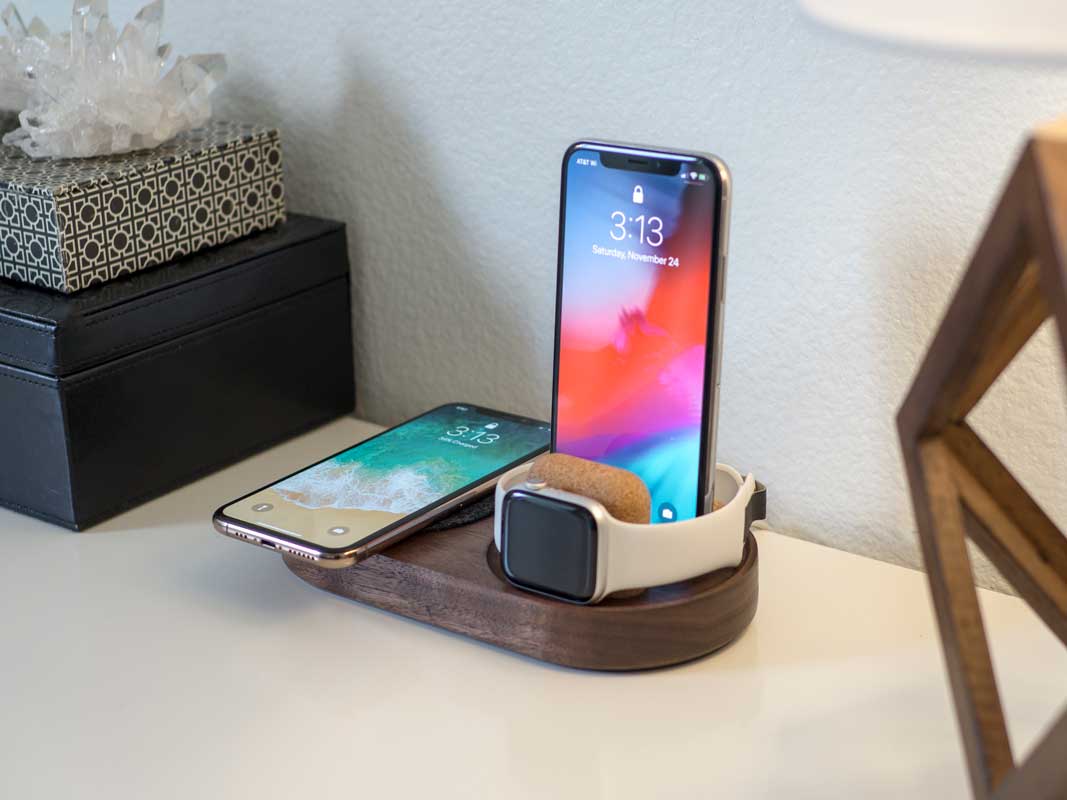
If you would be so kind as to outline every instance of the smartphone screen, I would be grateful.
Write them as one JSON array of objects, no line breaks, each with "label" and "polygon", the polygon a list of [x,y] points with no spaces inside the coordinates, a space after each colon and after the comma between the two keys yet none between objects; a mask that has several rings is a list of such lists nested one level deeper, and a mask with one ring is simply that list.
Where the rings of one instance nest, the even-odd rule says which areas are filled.
[{"label": "smartphone screen", "polygon": [[628,469],[643,479],[652,494],[652,522],[667,522],[692,518],[703,511],[713,444],[709,421],[715,399],[715,334],[718,310],[716,234],[723,188],[717,165],[701,157],[583,144],[569,150],[564,162],[558,283],[555,390],[553,413],[553,450]]},{"label": "smartphone screen", "polygon": [[364,441],[224,507],[224,516],[274,531],[324,549],[342,550],[389,531],[414,515],[425,512],[546,450],[549,442],[549,424],[463,404],[442,406]]}]

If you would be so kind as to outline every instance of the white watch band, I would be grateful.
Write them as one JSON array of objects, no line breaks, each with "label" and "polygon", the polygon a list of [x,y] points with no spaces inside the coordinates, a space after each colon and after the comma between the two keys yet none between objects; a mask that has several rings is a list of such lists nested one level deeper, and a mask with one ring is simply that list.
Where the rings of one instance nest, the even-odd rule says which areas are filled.
[{"label": "white watch band", "polygon": [[691,578],[726,567],[736,567],[741,563],[744,545],[746,508],[755,488],[754,476],[743,477],[733,468],[722,464],[716,464],[716,499],[725,504],[716,511],[680,522],[641,525],[611,519],[605,595],[620,590],[663,585]]},{"label": "white watch band", "polygon": [[[723,505],[716,511],[680,522],[641,525],[617,521],[595,501],[554,489],[542,490],[557,498],[598,506],[598,536],[600,540],[597,588],[593,602],[615,591],[663,585],[691,578],[723,568],[738,566],[742,561],[746,528],[746,510],[756,487],[755,479],[751,474],[745,477],[728,465],[716,464],[715,499]],[[501,549],[503,500],[509,491],[524,487],[530,467],[527,463],[503,475],[496,488],[495,503],[494,537],[497,549]]]}]

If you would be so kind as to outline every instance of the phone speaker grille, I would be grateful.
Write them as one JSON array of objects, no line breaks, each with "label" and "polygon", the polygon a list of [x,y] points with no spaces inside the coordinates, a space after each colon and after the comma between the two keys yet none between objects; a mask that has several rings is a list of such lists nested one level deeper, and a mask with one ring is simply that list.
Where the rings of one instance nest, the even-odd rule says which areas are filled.
[{"label": "phone speaker grille", "polygon": [[281,549],[286,553],[292,555],[311,561],[316,561],[315,557],[311,555],[301,551],[282,546]]}]

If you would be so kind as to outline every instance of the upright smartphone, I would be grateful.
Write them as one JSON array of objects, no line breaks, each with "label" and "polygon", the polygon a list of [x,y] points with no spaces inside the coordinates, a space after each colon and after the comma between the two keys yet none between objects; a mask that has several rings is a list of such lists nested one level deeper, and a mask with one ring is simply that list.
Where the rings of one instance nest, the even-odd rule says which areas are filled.
[{"label": "upright smartphone", "polygon": [[563,160],[558,265],[552,433],[552,450],[632,470],[646,482],[652,497],[652,522],[686,520],[712,509],[716,431],[729,213],[729,172],[715,156],[582,140],[568,149]]},{"label": "upright smartphone", "polygon": [[499,475],[547,450],[550,436],[546,422],[461,403],[440,406],[221,507],[213,517],[218,532],[258,545],[317,561],[323,566],[344,567],[355,563],[491,491]]}]

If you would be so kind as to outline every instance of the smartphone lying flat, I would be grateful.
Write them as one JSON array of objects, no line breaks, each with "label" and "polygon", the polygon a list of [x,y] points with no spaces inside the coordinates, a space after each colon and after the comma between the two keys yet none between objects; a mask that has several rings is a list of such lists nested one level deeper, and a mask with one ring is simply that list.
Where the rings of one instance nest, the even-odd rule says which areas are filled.
[{"label": "smartphone lying flat", "polygon": [[347,567],[360,561],[490,492],[501,474],[547,450],[550,436],[549,423],[463,403],[442,405],[223,506],[214,514],[214,525],[220,533],[254,544],[311,560],[328,567]]},{"label": "smartphone lying flat", "polygon": [[645,481],[652,496],[652,522],[673,522],[706,513],[712,506],[729,210],[730,177],[726,166],[713,155],[581,140],[566,151],[562,167],[552,430],[552,450],[630,469]]}]

